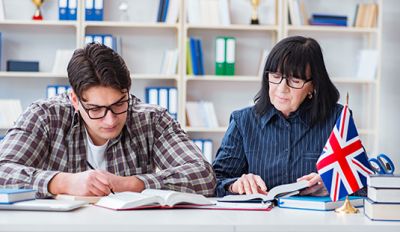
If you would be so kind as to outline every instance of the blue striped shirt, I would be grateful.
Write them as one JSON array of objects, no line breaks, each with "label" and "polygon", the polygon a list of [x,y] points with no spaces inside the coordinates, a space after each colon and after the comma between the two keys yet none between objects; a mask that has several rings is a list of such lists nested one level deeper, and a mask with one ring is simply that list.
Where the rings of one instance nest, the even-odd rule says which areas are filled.
[{"label": "blue striped shirt", "polygon": [[249,107],[232,113],[229,126],[218,151],[213,165],[217,178],[217,184],[216,195],[219,197],[229,194],[227,190],[228,186],[238,179],[243,174],[253,173],[260,176],[265,182],[268,190],[278,185],[295,182],[297,178],[312,172],[316,172],[316,163],[342,109],[341,105],[337,104],[333,109],[331,114],[323,121],[312,125],[309,112],[301,107],[287,118],[284,117],[281,112],[272,107],[262,116],[256,114],[254,107]]}]

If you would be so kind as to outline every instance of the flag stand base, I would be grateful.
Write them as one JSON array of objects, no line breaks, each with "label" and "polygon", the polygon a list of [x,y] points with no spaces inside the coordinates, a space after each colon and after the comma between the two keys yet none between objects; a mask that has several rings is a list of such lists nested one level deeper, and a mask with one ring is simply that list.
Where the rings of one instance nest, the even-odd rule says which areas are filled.
[{"label": "flag stand base", "polygon": [[359,210],[353,206],[352,205],[350,201],[349,200],[348,196],[347,195],[344,203],[341,207],[340,207],[336,209],[335,208],[335,212],[339,213],[348,214],[355,214],[359,212]]}]

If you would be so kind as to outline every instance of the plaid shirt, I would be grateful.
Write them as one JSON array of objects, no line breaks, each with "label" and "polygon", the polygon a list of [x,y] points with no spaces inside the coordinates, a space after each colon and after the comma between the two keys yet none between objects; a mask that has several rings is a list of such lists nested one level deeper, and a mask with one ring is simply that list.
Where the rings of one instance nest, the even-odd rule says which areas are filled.
[{"label": "plaid shirt", "polygon": [[[131,102],[126,124],[120,135],[116,138],[110,140],[105,153],[108,172],[121,176],[129,176],[134,175],[145,183],[145,188],[165,189],[202,194],[208,196],[213,195],[216,183],[215,175],[210,164],[204,160],[200,151],[187,135],[163,108],[141,103],[139,99],[132,95]],[[0,187],[31,188],[38,190],[38,197],[49,196],[48,187],[49,182],[58,172],[78,173],[89,169],[86,164],[86,145],[84,123],[79,114],[74,109],[67,95],[64,94],[51,99],[38,101],[32,104],[19,118],[15,124],[0,143]]]}]

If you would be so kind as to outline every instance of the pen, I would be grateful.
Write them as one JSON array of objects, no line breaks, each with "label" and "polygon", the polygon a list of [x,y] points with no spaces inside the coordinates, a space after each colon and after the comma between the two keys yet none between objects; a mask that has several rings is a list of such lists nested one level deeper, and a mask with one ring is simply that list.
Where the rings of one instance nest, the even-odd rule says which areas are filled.
[{"label": "pen", "polygon": [[[90,162],[86,160],[86,164],[88,165],[90,169],[95,170],[95,168],[89,163]],[[111,187],[110,189],[111,193],[114,194],[115,194],[115,193]]]}]

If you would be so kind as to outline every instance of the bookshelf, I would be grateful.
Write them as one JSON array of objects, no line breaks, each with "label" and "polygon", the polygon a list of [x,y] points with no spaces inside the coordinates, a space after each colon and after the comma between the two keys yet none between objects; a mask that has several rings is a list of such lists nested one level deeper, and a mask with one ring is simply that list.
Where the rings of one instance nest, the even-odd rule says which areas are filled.
[{"label": "bookshelf", "polygon": [[[356,78],[358,52],[362,49],[373,48],[381,52],[382,0],[371,1],[378,4],[378,19],[376,27],[355,27],[291,25],[288,20],[289,15],[288,4],[289,0],[261,0],[260,13],[261,25],[250,25],[251,6],[248,0],[229,0],[231,25],[190,24],[187,19],[189,11],[187,7],[188,0],[179,0],[180,9],[177,23],[169,24],[155,22],[159,0],[124,0],[128,6],[129,21],[120,21],[121,11],[117,9],[121,1],[104,0],[104,21],[84,21],[84,1],[78,1],[78,21],[58,21],[58,10],[57,1],[46,1],[42,9],[45,20],[36,22],[30,19],[34,10],[33,4],[10,0],[3,0],[7,18],[0,22],[0,31],[2,35],[2,53],[0,77],[0,98],[16,98],[22,101],[23,109],[33,101],[46,96],[46,86],[55,84],[68,85],[67,75],[51,73],[56,49],[74,49],[84,46],[85,34],[111,34],[119,39],[121,47],[121,54],[125,60],[132,74],[132,92],[144,101],[145,97],[145,88],[149,86],[175,86],[178,91],[178,121],[193,139],[208,138],[213,140],[214,156],[229,123],[229,117],[232,111],[251,105],[254,97],[261,85],[261,78],[258,74],[261,56],[264,49],[271,50],[275,43],[286,36],[302,35],[316,38],[322,46],[328,71],[333,81],[339,89],[343,98],[348,90],[350,94],[350,106],[354,113],[357,126],[368,151],[377,152],[379,95],[381,76],[381,68],[378,60],[377,74],[374,79],[364,79]],[[216,76],[214,71],[215,51],[215,40],[216,36],[231,36],[236,38],[235,76]],[[187,101],[208,101],[213,102],[217,116],[219,127],[215,128],[191,127],[186,122],[185,110]],[[334,1],[326,0],[304,0],[307,13],[320,13],[343,14],[349,16],[349,22],[353,22],[356,4],[372,2],[365,0]],[[186,40],[191,36],[202,39],[205,71],[205,76],[186,75]],[[34,60],[40,61],[40,73],[13,72],[5,72],[5,61],[9,59]],[[173,75],[159,75],[163,52],[168,49],[177,49],[179,56],[177,73]],[[336,7],[340,1],[340,8]]]}]

